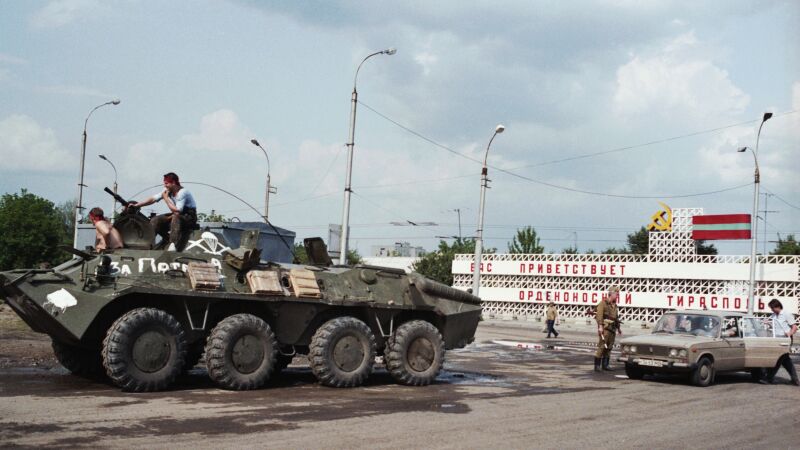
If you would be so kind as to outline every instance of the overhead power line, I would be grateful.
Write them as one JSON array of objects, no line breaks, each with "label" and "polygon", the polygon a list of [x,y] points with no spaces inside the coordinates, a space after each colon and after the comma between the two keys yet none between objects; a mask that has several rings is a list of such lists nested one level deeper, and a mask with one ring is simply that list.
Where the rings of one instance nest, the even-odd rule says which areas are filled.
[{"label": "overhead power line", "polygon": [[[752,185],[750,183],[709,191],[689,194],[639,195],[631,195],[617,194],[579,189],[547,182],[511,172],[516,169],[504,169],[487,164],[492,169],[526,181],[556,189],[583,194],[615,198],[636,199],[672,199],[696,197],[721,193],[738,189]],[[407,132],[437,147],[462,158],[481,164],[483,161],[455,150],[432,139],[398,122],[368,105],[359,101],[367,109]],[[571,159],[587,158],[604,154],[652,145],[661,142],[665,142],[705,133],[708,133],[755,122],[754,120],[691,133],[683,135],[622,148],[608,150],[591,154],[575,156]],[[779,116],[791,114],[797,111],[793,110],[776,115]]]},{"label": "overhead power line", "polygon": [[797,206],[789,202],[773,192],[766,189],[763,189],[767,192],[776,198],[780,201],[788,206],[797,210],[800,210],[800,207]]}]

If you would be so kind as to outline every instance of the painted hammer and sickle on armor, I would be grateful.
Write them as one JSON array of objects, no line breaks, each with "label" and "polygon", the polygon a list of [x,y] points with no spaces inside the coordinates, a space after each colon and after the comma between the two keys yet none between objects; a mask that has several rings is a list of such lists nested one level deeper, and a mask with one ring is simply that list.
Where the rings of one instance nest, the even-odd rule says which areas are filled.
[{"label": "painted hammer and sickle on armor", "polygon": [[647,227],[647,231],[671,231],[672,227],[673,216],[671,208],[667,205],[661,202],[658,203],[664,208],[651,216],[652,221]]}]

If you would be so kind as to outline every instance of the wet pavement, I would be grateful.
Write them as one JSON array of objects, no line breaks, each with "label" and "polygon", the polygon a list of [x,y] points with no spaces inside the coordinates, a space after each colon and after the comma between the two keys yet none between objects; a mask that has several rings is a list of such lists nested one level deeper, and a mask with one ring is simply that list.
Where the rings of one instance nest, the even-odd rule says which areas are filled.
[{"label": "wet pavement", "polygon": [[[9,447],[78,446],[169,448],[194,447],[360,447],[383,448],[412,447],[600,447],[671,447],[693,445],[705,447],[790,447],[800,445],[796,425],[800,416],[800,388],[785,385],[763,386],[751,383],[747,374],[719,375],[717,385],[705,389],[688,386],[683,379],[666,377],[639,381],[628,380],[621,372],[597,374],[591,371],[592,356],[578,335],[547,341],[536,327],[519,327],[496,323],[481,323],[475,345],[448,353],[445,369],[431,387],[398,386],[380,366],[365,386],[347,390],[319,386],[301,358],[297,358],[289,369],[258,391],[234,392],[216,389],[200,365],[179,379],[170,392],[126,394],[111,385],[70,375],[47,355],[50,341],[26,335],[0,341],[0,445]],[[543,344],[524,349],[503,341]],[[9,352],[10,343],[26,338],[25,345]],[[601,439],[596,436],[600,428],[614,437]]]}]

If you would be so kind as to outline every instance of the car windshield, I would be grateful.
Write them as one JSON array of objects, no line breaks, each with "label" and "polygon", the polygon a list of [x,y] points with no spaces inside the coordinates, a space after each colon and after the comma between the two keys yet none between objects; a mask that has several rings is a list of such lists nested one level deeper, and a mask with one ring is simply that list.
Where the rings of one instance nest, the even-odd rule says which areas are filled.
[{"label": "car windshield", "polygon": [[660,318],[655,327],[654,333],[681,334],[688,334],[698,336],[707,336],[714,337],[719,335],[720,322],[717,317],[702,315],[673,313],[666,314]]}]

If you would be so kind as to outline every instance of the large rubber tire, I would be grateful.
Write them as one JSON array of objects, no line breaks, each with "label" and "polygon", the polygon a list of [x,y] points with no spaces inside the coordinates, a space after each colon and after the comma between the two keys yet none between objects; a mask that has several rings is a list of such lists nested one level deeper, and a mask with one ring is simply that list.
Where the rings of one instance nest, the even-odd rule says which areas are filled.
[{"label": "large rubber tire", "polygon": [[186,354],[186,345],[183,328],[174,317],[162,310],[151,308],[137,308],[125,314],[115,321],[109,329],[103,342],[102,357],[106,373],[111,380],[125,391],[134,392],[146,392],[162,390],[166,388],[172,383],[183,368]]},{"label": "large rubber tire", "polygon": [[100,378],[105,376],[100,349],[94,351],[80,347],[69,345],[53,339],[52,342],[52,348],[55,356],[59,363],[74,375],[90,378]]},{"label": "large rubber tire", "polygon": [[714,380],[714,369],[713,362],[706,356],[700,358],[695,369],[690,373],[690,380],[693,385],[701,387],[706,387],[712,384]]},{"label": "large rubber tire", "polygon": [[625,364],[625,372],[629,379],[640,380],[644,378],[645,374],[644,370],[631,364]]},{"label": "large rubber tire", "polygon": [[761,381],[762,379],[766,378],[766,370],[762,368],[751,368],[750,371],[751,379],[752,381],[757,383]]},{"label": "large rubber tire", "polygon": [[262,319],[250,314],[239,314],[224,318],[210,333],[205,350],[206,364],[210,378],[221,388],[232,390],[249,390],[261,388],[268,380],[276,368],[276,360],[278,352],[278,345],[275,335],[267,323]]},{"label": "large rubber tire", "polygon": [[392,336],[388,340],[384,355],[385,366],[393,378],[398,382],[405,385],[422,386],[431,384],[439,374],[444,362],[445,348],[443,339],[437,328],[429,322],[421,320],[415,320],[403,324],[397,328]]},{"label": "large rubber tire", "polygon": [[368,378],[372,371],[376,354],[376,346],[374,334],[364,322],[353,317],[341,317],[328,321],[319,328],[312,338],[308,356],[312,371],[317,378],[320,384],[333,387],[353,387],[361,385]]}]

